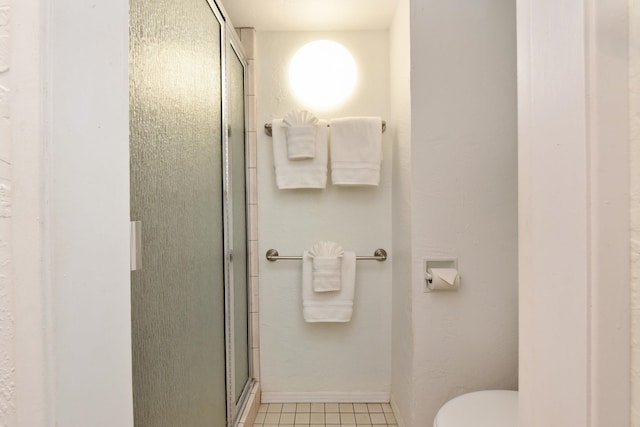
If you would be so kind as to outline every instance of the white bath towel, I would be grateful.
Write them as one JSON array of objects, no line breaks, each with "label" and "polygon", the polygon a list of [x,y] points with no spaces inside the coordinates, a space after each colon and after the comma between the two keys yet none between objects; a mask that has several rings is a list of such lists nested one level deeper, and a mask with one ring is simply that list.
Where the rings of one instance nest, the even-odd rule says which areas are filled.
[{"label": "white bath towel", "polygon": [[353,309],[353,304],[355,293],[355,281],[356,257],[354,252],[345,252],[342,259],[341,272],[341,290],[330,292],[314,292],[312,288],[313,261],[308,251],[305,251],[303,256],[302,277],[302,292],[303,316],[306,322],[347,322],[351,320]]},{"label": "white bath towel", "polygon": [[327,122],[321,119],[316,126],[316,154],[313,159],[299,160],[292,161],[288,159],[286,141],[286,137],[282,119],[276,119],[272,121],[272,131],[274,159],[276,178],[276,182],[279,189],[314,188],[322,189],[326,187],[328,154],[327,143]]},{"label": "white bath towel", "polygon": [[308,250],[313,262],[312,287],[314,292],[322,292],[339,291],[341,288],[341,265],[344,252],[341,246],[335,242],[327,241],[318,241]]},{"label": "white bath towel", "polygon": [[378,117],[351,117],[330,120],[331,136],[331,154],[332,182],[336,185],[369,185],[378,186],[380,179],[380,170],[382,158],[381,136],[382,130],[382,120]]},{"label": "white bath towel", "polygon": [[289,160],[311,159],[315,157],[316,147],[316,126],[318,119],[312,114],[307,111],[301,110],[293,110],[283,118],[283,125],[285,128],[287,143],[287,154]]}]

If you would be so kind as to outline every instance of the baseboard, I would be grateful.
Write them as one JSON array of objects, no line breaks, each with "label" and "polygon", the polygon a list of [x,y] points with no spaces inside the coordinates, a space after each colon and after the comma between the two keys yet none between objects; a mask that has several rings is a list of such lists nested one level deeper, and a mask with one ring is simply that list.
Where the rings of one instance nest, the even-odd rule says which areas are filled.
[{"label": "baseboard", "polygon": [[391,394],[390,399],[390,404],[392,408],[398,427],[405,427],[406,425],[401,415],[393,394]]},{"label": "baseboard", "polygon": [[316,402],[339,403],[385,403],[389,402],[390,392],[268,392],[262,391],[261,398],[261,403],[312,403]]}]

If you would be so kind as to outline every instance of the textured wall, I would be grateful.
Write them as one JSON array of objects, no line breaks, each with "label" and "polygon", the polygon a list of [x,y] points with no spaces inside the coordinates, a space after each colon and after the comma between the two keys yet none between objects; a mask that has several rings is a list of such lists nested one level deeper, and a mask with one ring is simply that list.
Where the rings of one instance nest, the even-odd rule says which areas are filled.
[{"label": "textured wall", "polygon": [[[437,410],[448,399],[469,391],[497,388],[515,389],[517,385],[518,346],[517,211],[517,166],[515,4],[509,0],[488,0],[453,2],[446,0],[411,1],[411,55],[412,175],[413,321],[415,346],[414,365],[414,418],[407,424],[411,426],[430,426]],[[437,257],[457,257],[463,284],[456,293],[424,293],[424,260]]]},{"label": "textured wall", "polygon": [[392,194],[393,240],[394,263],[393,268],[392,323],[392,401],[394,405],[394,411],[398,420],[408,420],[412,411],[413,359],[413,341],[411,275],[411,245],[412,241],[411,230],[411,156],[410,41],[410,10],[409,0],[400,0],[390,31],[391,114],[395,132],[393,136],[393,189]]},{"label": "textured wall", "polygon": [[15,352],[14,333],[15,329],[13,307],[13,283],[11,271],[11,161],[10,155],[11,127],[9,102],[10,88],[10,26],[11,6],[9,0],[0,0],[0,426],[15,426]]},{"label": "textured wall", "polygon": [[631,231],[630,239],[631,255],[631,273],[632,345],[632,371],[631,375],[632,385],[631,413],[632,423],[634,427],[640,426],[640,0],[630,0],[630,35],[629,39],[630,65],[630,128],[631,190],[630,209]]},{"label": "textured wall", "polygon": [[260,335],[261,379],[264,400],[290,392],[305,393],[312,395],[340,393],[352,394],[390,392],[391,320],[391,265],[394,254],[388,262],[358,262],[357,267],[357,287],[352,321],[344,324],[305,323],[302,317],[300,286],[301,276],[301,262],[283,261],[272,263],[265,260],[264,254],[268,248],[275,248],[283,255],[299,255],[317,240],[332,240],[360,255],[370,255],[378,247],[389,249],[391,242],[391,136],[393,124],[389,117],[388,37],[386,32],[353,32],[331,33],[293,32],[259,32],[257,41],[260,58],[258,65],[258,120],[259,126],[304,105],[293,97],[287,79],[288,62],[298,48],[308,42],[318,39],[330,39],[341,43],[351,51],[359,67],[359,81],[352,97],[337,107],[322,111],[311,109],[318,117],[327,118],[350,116],[380,116],[388,121],[389,129],[383,136],[383,161],[380,187],[372,188],[348,188],[329,185],[323,190],[277,190],[275,183],[271,138],[258,131],[258,169],[260,272]]}]

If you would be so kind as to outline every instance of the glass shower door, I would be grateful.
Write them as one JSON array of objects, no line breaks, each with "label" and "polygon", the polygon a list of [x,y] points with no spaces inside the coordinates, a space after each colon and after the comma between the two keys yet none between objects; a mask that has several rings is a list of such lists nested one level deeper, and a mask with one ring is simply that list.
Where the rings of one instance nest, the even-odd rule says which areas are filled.
[{"label": "glass shower door", "polygon": [[248,274],[247,267],[248,263],[247,232],[247,202],[245,124],[245,92],[244,85],[245,64],[234,48],[232,42],[228,51],[228,60],[229,112],[228,116],[229,126],[228,142],[231,178],[230,187],[232,210],[233,257],[231,262],[232,272],[232,289],[233,337],[232,362],[234,379],[233,386],[233,401],[239,405],[250,380],[249,339]]},{"label": "glass shower door", "polygon": [[130,5],[130,138],[131,172],[131,220],[141,222],[142,234],[141,250],[142,269],[132,272],[132,331],[134,418],[137,427],[223,426],[227,424],[225,339],[223,169],[222,70],[223,20],[204,0],[131,0]]}]

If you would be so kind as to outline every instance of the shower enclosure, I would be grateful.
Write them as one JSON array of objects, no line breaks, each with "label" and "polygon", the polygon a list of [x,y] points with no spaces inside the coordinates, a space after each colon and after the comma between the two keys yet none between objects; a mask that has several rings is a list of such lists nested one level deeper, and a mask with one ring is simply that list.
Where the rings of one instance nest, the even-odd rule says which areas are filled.
[{"label": "shower enclosure", "polygon": [[131,217],[140,238],[135,242],[138,264],[132,274],[132,336],[134,417],[136,426],[214,426],[233,425],[251,385],[247,279],[248,252],[247,243],[244,76],[246,63],[233,29],[228,27],[222,11],[213,0],[132,0],[130,4],[130,120]]}]

